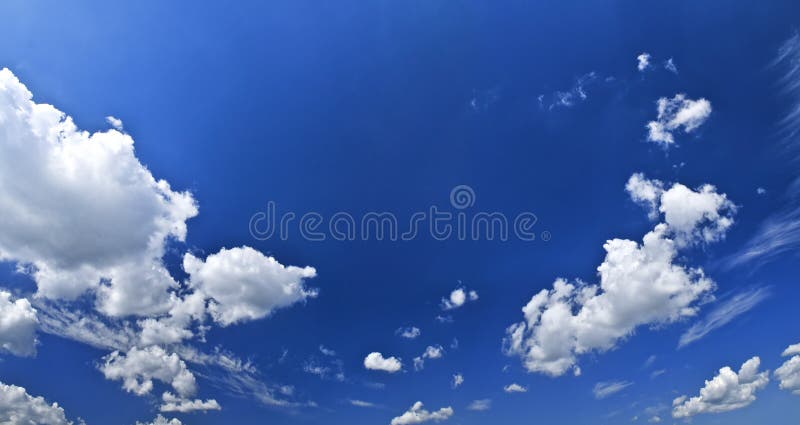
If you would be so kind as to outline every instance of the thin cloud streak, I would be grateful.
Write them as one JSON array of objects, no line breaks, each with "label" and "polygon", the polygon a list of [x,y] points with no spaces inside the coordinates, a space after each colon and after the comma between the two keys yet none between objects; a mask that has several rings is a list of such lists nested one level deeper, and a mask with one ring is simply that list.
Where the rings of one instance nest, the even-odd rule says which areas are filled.
[{"label": "thin cloud streak", "polygon": [[722,302],[703,319],[692,326],[680,337],[678,348],[682,348],[704,337],[713,331],[729,323],[739,316],[749,311],[770,296],[770,289],[767,287],[760,287],[745,290],[734,295]]}]

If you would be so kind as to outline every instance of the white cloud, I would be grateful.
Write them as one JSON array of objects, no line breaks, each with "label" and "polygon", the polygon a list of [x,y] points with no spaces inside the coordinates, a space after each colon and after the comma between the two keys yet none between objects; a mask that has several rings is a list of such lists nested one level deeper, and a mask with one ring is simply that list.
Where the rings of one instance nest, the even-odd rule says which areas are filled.
[{"label": "white cloud", "polygon": [[193,337],[193,333],[189,330],[175,324],[167,320],[158,320],[150,318],[137,322],[142,329],[139,336],[141,344],[145,346],[163,344],[174,344]]},{"label": "white cloud", "polygon": [[[587,100],[588,96],[587,88],[595,82],[599,78],[595,72],[590,72],[575,79],[573,86],[565,91],[557,91],[552,94],[552,99],[546,103],[549,103],[548,110],[561,107],[568,108]],[[544,95],[538,97],[540,107],[544,108],[545,104]]]},{"label": "white cloud", "polygon": [[491,409],[491,399],[482,399],[478,400],[474,400],[467,406],[467,410],[476,411],[485,411]]},{"label": "white cloud", "polygon": [[422,370],[426,359],[440,359],[443,355],[443,348],[438,345],[436,346],[428,346],[425,351],[422,355],[414,358],[414,366],[415,370]]},{"label": "white cloud", "polygon": [[106,122],[110,125],[115,129],[119,131],[123,131],[123,124],[122,120],[113,116],[106,116],[105,118]]},{"label": "white cloud", "polygon": [[161,415],[157,415],[157,417],[153,421],[145,423],[140,422],[136,421],[136,425],[182,425],[181,421],[175,418],[171,419],[166,418]]},{"label": "white cloud", "polygon": [[[751,266],[759,266],[784,254],[795,251],[800,245],[800,178],[796,177],[784,195],[785,205],[775,211],[763,221],[754,235],[747,242],[741,250],[727,259],[726,266],[730,268],[747,264]],[[793,160],[797,158],[800,146],[798,135],[800,135],[800,32],[796,32],[780,46],[780,50],[772,65],[779,68],[782,75],[778,82],[784,95],[791,103],[791,107],[787,108],[787,112],[779,122],[781,142],[779,151]]]},{"label": "white cloud", "polygon": [[[616,347],[617,343],[632,335],[638,327],[645,325],[655,326],[671,323],[696,314],[699,305],[716,287],[700,268],[690,268],[675,262],[679,249],[693,243],[717,240],[733,220],[715,208],[730,209],[723,195],[716,194],[711,186],[703,186],[697,193],[677,184],[660,196],[660,211],[664,213],[666,223],[658,223],[654,229],[645,235],[641,244],[630,240],[615,239],[605,242],[606,257],[598,269],[600,284],[588,284],[579,280],[573,283],[559,277],[551,290],[545,289],[536,294],[522,310],[526,321],[509,326],[504,344],[507,355],[519,355],[528,371],[557,376],[576,366],[578,356],[592,352],[604,352]],[[689,205],[679,205],[676,199],[690,199]],[[648,199],[639,192],[633,191],[634,198]],[[707,202],[706,197],[711,197],[715,202]]]},{"label": "white cloud", "polygon": [[334,350],[327,348],[322,345],[320,345],[319,348],[320,352],[326,356],[327,356],[331,357],[336,356],[336,352]]},{"label": "white cloud", "polygon": [[528,389],[516,383],[512,383],[512,384],[507,385],[502,389],[507,393],[523,393],[528,391]]},{"label": "white cloud", "polygon": [[693,190],[681,184],[676,183],[661,195],[661,203],[660,210],[664,215],[665,221],[676,235],[676,241],[684,244],[697,239],[708,243],[720,240],[728,229],[733,223],[731,216],[736,210],[734,204],[727,199],[726,195],[717,193],[715,187],[707,184],[700,186],[697,190]]},{"label": "white cloud", "polygon": [[304,279],[316,277],[316,270],[312,267],[284,266],[272,257],[267,256],[247,246],[238,248],[222,249],[217,253],[208,256],[204,262],[190,253],[185,254],[183,264],[184,269],[190,276],[188,286],[211,300],[208,309],[214,320],[224,326],[243,321],[254,320],[268,316],[275,310],[315,296],[316,292],[303,287]]},{"label": "white cloud", "polygon": [[79,130],[68,116],[50,105],[33,103],[31,94],[8,69],[0,71],[0,180],[5,182],[0,189],[0,207],[4,218],[0,224],[0,259],[15,261],[35,279],[40,297],[72,299],[91,289],[96,293],[98,307],[107,314],[118,316],[134,314],[145,315],[165,312],[170,306],[170,290],[177,285],[166,270],[161,259],[168,239],[185,240],[186,221],[197,214],[196,203],[189,192],[174,192],[165,180],[156,180],[134,155],[134,141],[130,136],[115,130],[91,133]]},{"label": "white cloud", "polygon": [[352,399],[354,400],[349,400],[350,404],[357,407],[368,407],[370,408],[375,407],[377,406],[373,403],[360,400],[358,400]]},{"label": "white cloud", "polygon": [[365,368],[371,370],[378,370],[393,373],[400,371],[402,368],[402,361],[398,358],[392,357],[384,358],[380,352],[372,352],[365,357],[364,362]]},{"label": "white cloud", "polygon": [[402,327],[397,329],[395,333],[400,336],[407,339],[414,339],[421,335],[421,330],[416,327]]},{"label": "white cloud", "polygon": [[673,132],[680,130],[686,133],[690,133],[696,129],[706,121],[712,112],[711,102],[703,98],[696,100],[687,99],[685,94],[676,94],[672,99],[664,98],[660,98],[657,103],[658,116],[655,121],[651,121],[646,125],[649,130],[648,140],[654,142],[669,146],[675,143]]},{"label": "white cloud", "polygon": [[[4,212],[0,230],[0,261],[15,262],[19,271],[31,275],[38,289],[31,302],[36,307],[40,330],[116,352],[120,362],[128,357],[118,353],[153,345],[168,345],[182,356],[192,351],[181,343],[194,338],[202,340],[209,327],[203,324],[208,314],[221,325],[265,317],[275,310],[316,294],[302,287],[302,281],[315,275],[315,269],[286,266],[247,247],[222,250],[203,261],[190,255],[184,258],[189,264],[187,272],[194,272],[188,282],[178,282],[168,273],[162,258],[170,241],[184,241],[187,233],[186,221],[199,213],[191,193],[173,191],[166,181],[156,179],[136,157],[132,137],[117,130],[89,133],[77,128],[70,117],[50,105],[33,103],[31,94],[7,68],[0,71],[0,182],[0,208]],[[212,378],[242,395],[251,395],[269,404],[286,405],[290,402],[273,397],[276,391],[256,378],[254,371],[239,372],[227,369],[223,363],[214,363],[223,373]],[[209,407],[212,403],[182,398],[174,403],[179,410],[199,404]],[[85,300],[90,300],[100,315],[86,309]],[[121,127],[122,123],[109,118],[111,126]],[[197,355],[194,360],[219,355]],[[4,336],[0,319],[0,345]],[[145,391],[144,387],[132,386],[132,390]],[[145,370],[140,381],[146,386]]]},{"label": "white cloud", "polygon": [[633,201],[647,207],[648,209],[648,217],[652,220],[656,220],[659,216],[659,210],[661,202],[661,198],[664,192],[664,187],[663,182],[655,179],[648,179],[641,173],[636,173],[631,176],[626,184],[626,190]]},{"label": "white cloud", "polygon": [[796,344],[794,344],[787,347],[782,354],[782,356],[788,356],[796,354],[800,354],[800,343]]},{"label": "white cloud", "polygon": [[35,397],[28,394],[25,388],[13,385],[8,385],[0,382],[0,423],[10,425],[33,425],[37,424],[58,425],[70,425],[73,423],[67,420],[63,409],[56,403],[49,404],[43,397]]},{"label": "white cloud", "polygon": [[400,328],[395,331],[395,334],[407,339],[413,339],[421,335],[422,335],[422,331],[418,327],[414,326],[408,326],[410,327]]},{"label": "white cloud", "polygon": [[706,335],[714,330],[727,324],[737,317],[749,311],[769,296],[769,290],[766,288],[751,288],[738,293],[725,300],[718,305],[701,320],[693,325],[685,332],[681,336],[679,342],[679,348],[687,345],[702,338]]},{"label": "white cloud", "polygon": [[593,388],[593,393],[596,399],[603,399],[608,397],[619,392],[634,384],[628,381],[613,381],[611,382],[600,382],[596,384]]},{"label": "white cloud", "polygon": [[139,395],[149,394],[153,387],[153,379],[169,384],[182,396],[192,396],[196,391],[196,381],[194,375],[188,370],[184,361],[175,353],[169,354],[162,348],[157,346],[152,346],[142,349],[133,347],[125,354],[115,351],[103,358],[104,362],[99,369],[108,380],[123,380],[123,388],[127,391]]},{"label": "white cloud", "polygon": [[793,394],[800,395],[800,343],[789,346],[781,355],[785,357],[792,356],[789,360],[785,361],[779,368],[775,370],[775,377],[779,380],[781,389],[793,392]]},{"label": "white cloud", "polygon": [[458,288],[451,292],[448,298],[442,298],[441,304],[442,310],[450,310],[458,308],[462,306],[469,301],[476,301],[479,297],[476,291],[472,290],[467,290],[464,288]]},{"label": "white cloud", "polygon": [[32,356],[36,354],[36,329],[38,325],[37,313],[28,300],[24,298],[12,300],[10,292],[0,290],[0,351],[5,351],[18,356]]},{"label": "white cloud", "polygon": [[720,240],[728,229],[733,223],[732,215],[736,212],[736,206],[723,194],[717,193],[716,188],[708,184],[702,185],[695,191],[677,182],[667,189],[664,183],[655,179],[648,179],[641,173],[635,173],[629,179],[626,185],[626,190],[634,201],[648,208],[648,216],[655,221],[663,213],[665,223],[674,235],[674,239],[680,244],[685,245],[698,240],[708,243]]},{"label": "white cloud", "polygon": [[161,412],[178,412],[185,413],[197,411],[220,410],[222,409],[216,400],[212,399],[204,401],[199,399],[192,400],[179,397],[169,392],[164,392],[162,396],[163,403],[159,408]]},{"label": "white cloud", "polygon": [[132,347],[139,338],[135,329],[126,322],[117,320],[108,320],[90,312],[73,310],[63,305],[40,298],[34,298],[34,305],[37,311],[39,322],[39,329],[43,332],[87,344],[93,347],[110,351],[116,350],[125,351]]},{"label": "white cloud", "polygon": [[462,374],[458,373],[453,375],[453,379],[452,386],[453,388],[457,388],[461,386],[464,382],[464,378]]},{"label": "white cloud", "polygon": [[753,357],[745,362],[737,373],[727,366],[720,369],[718,375],[711,380],[707,380],[699,395],[691,398],[684,396],[674,399],[672,417],[677,418],[687,418],[699,414],[725,412],[745,407],[756,400],[756,392],[765,388],[769,381],[769,371],[759,372],[760,361],[759,357]]},{"label": "white cloud", "polygon": [[678,74],[678,69],[673,59],[674,58],[670,58],[664,62],[664,68],[669,71],[675,74]]},{"label": "white cloud", "polygon": [[452,416],[454,412],[451,407],[447,407],[431,412],[423,409],[423,403],[418,401],[407,411],[400,416],[393,418],[390,425],[402,425],[417,424],[430,421],[438,422],[446,420]]},{"label": "white cloud", "polygon": [[650,68],[650,63],[651,55],[647,53],[641,53],[641,54],[637,56],[637,67],[640,72],[646,70],[649,66]]}]

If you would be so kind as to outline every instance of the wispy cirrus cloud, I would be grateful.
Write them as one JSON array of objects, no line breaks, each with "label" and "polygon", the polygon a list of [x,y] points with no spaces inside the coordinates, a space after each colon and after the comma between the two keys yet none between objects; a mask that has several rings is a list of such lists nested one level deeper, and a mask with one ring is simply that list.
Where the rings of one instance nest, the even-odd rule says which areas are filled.
[{"label": "wispy cirrus cloud", "polygon": [[603,399],[608,397],[619,392],[632,385],[633,385],[633,382],[627,381],[612,381],[610,382],[600,382],[595,385],[593,389],[593,393],[596,399]]},{"label": "wispy cirrus cloud", "polygon": [[[743,248],[725,260],[723,265],[729,269],[747,264],[759,266],[787,252],[800,248],[800,177],[797,177],[784,193],[784,206],[766,218]],[[800,158],[800,33],[796,33],[781,45],[772,67],[780,69],[783,74],[779,81],[781,93],[792,100],[792,105],[779,124],[779,130],[781,154],[786,155],[796,161]]]},{"label": "wispy cirrus cloud", "polygon": [[713,331],[729,323],[739,316],[749,311],[770,296],[770,291],[769,287],[759,287],[755,288],[750,288],[735,294],[723,300],[701,320],[697,322],[681,335],[679,342],[679,348],[684,347],[704,337]]}]

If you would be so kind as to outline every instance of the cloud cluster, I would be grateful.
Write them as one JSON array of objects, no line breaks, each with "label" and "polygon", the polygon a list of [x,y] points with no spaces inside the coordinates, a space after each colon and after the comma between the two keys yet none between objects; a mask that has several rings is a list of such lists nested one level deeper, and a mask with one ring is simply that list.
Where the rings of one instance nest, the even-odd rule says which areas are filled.
[{"label": "cloud cluster", "polygon": [[597,73],[593,72],[588,73],[576,78],[574,84],[567,90],[554,92],[549,100],[545,101],[545,94],[538,97],[540,108],[544,109],[546,105],[548,110],[552,110],[556,108],[569,108],[588,99],[588,87],[594,84],[598,79]]},{"label": "cloud cluster", "polygon": [[688,99],[685,94],[677,94],[672,98],[660,98],[657,103],[657,107],[658,115],[656,121],[651,121],[646,125],[649,131],[648,138],[649,141],[659,143],[665,146],[669,146],[675,143],[673,132],[680,130],[686,133],[690,133],[695,130],[707,120],[712,111],[711,103],[707,100],[702,98],[696,100]]},{"label": "cloud cluster", "polygon": [[451,310],[459,308],[466,304],[469,301],[476,301],[479,297],[477,292],[473,290],[468,290],[464,288],[457,288],[450,293],[449,297],[441,299],[441,308],[444,310]]},{"label": "cloud cluster", "polygon": [[164,349],[158,346],[152,346],[142,349],[132,348],[125,354],[115,351],[103,358],[104,362],[99,368],[107,379],[122,381],[124,390],[142,396],[150,393],[154,385],[152,381],[156,380],[169,385],[177,392],[178,396],[166,391],[162,397],[164,403],[161,408],[162,411],[176,411],[185,412],[197,410],[218,410],[219,406],[215,400],[204,401],[188,399],[197,392],[196,378],[188,369],[185,362],[175,353],[168,354]]},{"label": "cloud cluster", "polygon": [[438,359],[442,357],[444,352],[442,346],[436,345],[438,346],[428,346],[422,355],[418,356],[413,359],[414,369],[418,371],[424,369],[424,364],[426,359]]},{"label": "cloud cluster", "polygon": [[411,326],[413,327],[402,327],[396,330],[396,334],[403,338],[410,339],[414,339],[421,335],[421,331],[419,328]]},{"label": "cloud cluster", "polygon": [[679,183],[674,184],[668,188],[662,181],[655,179],[647,179],[642,173],[636,173],[631,176],[626,184],[626,189],[632,200],[648,208],[648,214],[651,219],[655,219],[662,215],[670,230],[674,235],[674,240],[683,246],[698,241],[709,243],[720,240],[733,223],[733,215],[736,211],[736,206],[729,200],[725,194],[718,193],[713,185],[705,184],[694,190]]},{"label": "cloud cluster", "polygon": [[789,391],[796,395],[800,395],[800,343],[789,346],[781,355],[785,357],[791,356],[788,360],[783,363],[780,367],[775,370],[775,377],[779,380],[781,389]]},{"label": "cloud cluster", "polygon": [[71,425],[73,422],[67,420],[63,409],[56,403],[49,404],[43,397],[35,397],[28,394],[25,388],[13,385],[7,385],[0,382],[0,423],[4,424],[15,425],[47,424],[50,425]]},{"label": "cloud cluster", "polygon": [[0,351],[4,351],[19,356],[32,356],[36,354],[36,329],[38,325],[37,313],[28,300],[23,298],[12,300],[10,292],[0,290]]},{"label": "cloud cluster", "polygon": [[168,419],[160,415],[156,415],[158,416],[151,422],[144,423],[140,422],[137,422],[136,425],[182,425],[181,421],[177,419]]},{"label": "cloud cluster", "polygon": [[173,191],[165,180],[156,180],[147,168],[135,157],[132,137],[115,130],[90,134],[77,128],[70,117],[50,105],[33,103],[32,95],[8,69],[2,69],[0,75],[0,177],[4,183],[0,188],[0,206],[5,217],[0,224],[0,259],[16,262],[32,275],[38,286],[38,296],[72,299],[89,290],[96,292],[98,308],[105,313],[114,316],[166,313],[170,304],[169,290],[177,286],[161,261],[168,239],[185,240],[186,221],[198,213],[192,194]]},{"label": "cloud cluster", "polygon": [[449,419],[454,414],[454,410],[450,407],[446,407],[432,412],[423,409],[423,402],[418,401],[407,411],[400,416],[393,418],[390,425],[402,425],[417,424],[430,421],[438,422]]},{"label": "cloud cluster", "polygon": [[545,289],[536,294],[522,310],[526,320],[509,326],[504,343],[506,354],[520,356],[527,371],[557,376],[576,366],[578,356],[595,351],[602,352],[615,348],[618,342],[632,335],[639,326],[668,324],[696,314],[699,305],[716,287],[700,268],[690,268],[676,262],[679,249],[694,243],[717,240],[730,225],[733,210],[723,195],[717,194],[714,188],[707,185],[695,191],[678,184],[665,191],[659,187],[664,185],[635,174],[627,186],[634,201],[647,200],[653,209],[658,211],[666,218],[643,237],[642,243],[621,239],[608,240],[604,245],[606,255],[602,264],[597,268],[600,284],[589,284],[580,280],[571,283],[559,277],[550,289]]},{"label": "cloud cluster", "polygon": [[673,402],[672,417],[677,418],[685,418],[704,413],[719,413],[734,410],[747,406],[756,400],[756,392],[765,388],[769,381],[769,371],[759,372],[760,362],[759,357],[753,357],[745,362],[737,373],[727,366],[720,369],[718,375],[712,379],[705,381],[705,385],[700,391],[699,396],[688,398],[684,396],[676,398]]},{"label": "cloud cluster", "polygon": [[645,70],[650,67],[650,63],[651,55],[648,53],[641,53],[641,54],[637,56],[637,68],[640,72]]},{"label": "cloud cluster", "polygon": [[363,364],[366,369],[373,370],[384,371],[390,373],[394,373],[400,371],[402,368],[402,363],[400,359],[395,357],[390,357],[386,358],[379,352],[372,352],[365,357]]},{"label": "cloud cluster", "polygon": [[189,278],[185,281],[176,280],[167,270],[162,259],[169,248],[187,237],[187,221],[198,214],[197,204],[191,193],[173,190],[167,181],[158,179],[136,158],[133,137],[122,132],[122,121],[114,117],[106,117],[113,129],[91,133],[80,130],[69,116],[50,105],[33,102],[33,95],[7,68],[0,71],[0,182],[0,207],[4,213],[0,228],[0,261],[14,262],[20,272],[27,274],[36,282],[36,293],[30,303],[24,299],[12,301],[8,293],[0,290],[0,348],[17,355],[35,355],[36,340],[33,332],[38,324],[41,330],[115,352],[105,358],[101,369],[108,378],[122,380],[126,389],[135,393],[149,393],[153,379],[172,385],[176,394],[164,392],[162,410],[179,411],[217,409],[216,401],[189,400],[197,385],[181,357],[190,356],[194,362],[208,362],[229,375],[223,378],[230,386],[271,403],[282,403],[272,397],[272,390],[255,378],[255,371],[229,368],[220,354],[200,354],[185,344],[192,339],[202,340],[210,322],[223,326],[264,318],[278,310],[317,295],[303,284],[317,274],[314,268],[287,266],[247,246],[221,250],[201,259],[190,253],[184,255],[183,267]]}]

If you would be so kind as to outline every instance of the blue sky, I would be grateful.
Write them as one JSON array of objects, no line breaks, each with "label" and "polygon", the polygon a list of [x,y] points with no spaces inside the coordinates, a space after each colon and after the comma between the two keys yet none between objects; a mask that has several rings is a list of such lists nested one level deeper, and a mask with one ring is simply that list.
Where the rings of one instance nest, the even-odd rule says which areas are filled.
[{"label": "blue sky", "polygon": [[[790,2],[535,2],[345,1],[331,2],[290,1],[189,4],[146,1],[114,6],[97,2],[6,1],[0,9],[0,95],[0,357],[0,423],[168,424],[295,424],[516,423],[618,424],[622,423],[791,424],[799,416],[800,352],[796,310],[800,209],[797,171],[800,92],[800,5]],[[446,213],[498,213],[512,226],[508,240],[451,236],[438,241],[425,226],[411,241],[358,236],[353,240],[311,240],[298,228],[301,215],[317,212],[326,226],[338,211],[359,221],[371,212],[394,214],[401,226],[434,206]],[[260,237],[251,224],[273,202],[278,214],[295,213],[288,237]],[[528,241],[513,231],[513,219],[524,213],[535,214]],[[469,204],[459,210],[451,197],[459,185]],[[563,299],[555,295],[559,277],[573,289]],[[420,329],[414,339],[400,336],[404,328]],[[366,361],[378,352],[385,362]],[[542,304],[527,304],[539,293]]]}]

